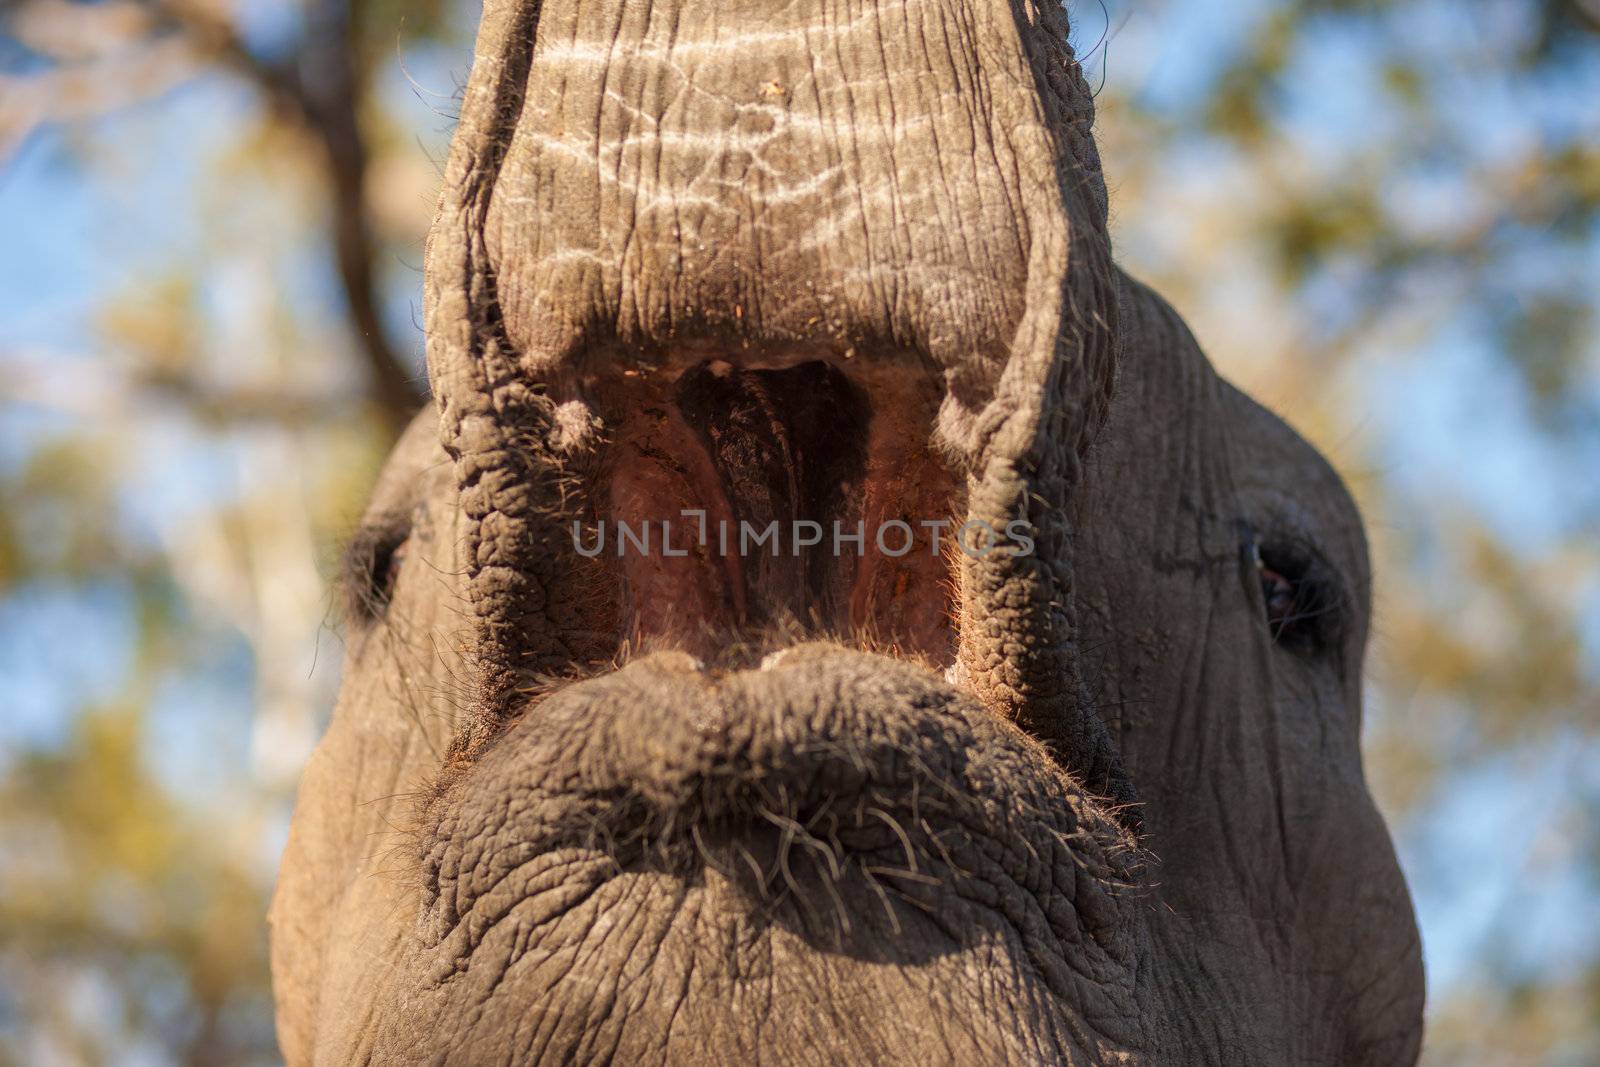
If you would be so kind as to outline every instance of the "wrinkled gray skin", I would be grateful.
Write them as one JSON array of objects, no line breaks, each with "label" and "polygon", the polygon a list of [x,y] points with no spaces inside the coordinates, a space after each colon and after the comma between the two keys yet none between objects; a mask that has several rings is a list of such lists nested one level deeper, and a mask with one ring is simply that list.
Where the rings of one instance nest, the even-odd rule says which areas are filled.
[{"label": "wrinkled gray skin", "polygon": [[[1412,908],[1359,759],[1361,665],[1369,611],[1369,569],[1358,512],[1328,464],[1282,423],[1217,377],[1174,312],[1111,263],[1090,93],[1070,52],[1062,9],[1032,0],[489,0],[427,260],[429,364],[436,397],[393,454],[352,552],[352,614],[344,688],[330,729],[307,770],[271,916],[279,1034],[289,1063],[1411,1063],[1420,1043],[1423,982]],[[964,559],[953,579],[951,654],[916,657],[858,639],[767,638],[708,662],[655,640],[652,653],[622,653],[621,576],[574,553],[568,525],[601,514],[597,474],[617,422],[599,397],[626,367],[668,376],[708,350],[744,367],[789,351],[938,388],[931,446],[954,476],[956,514],[1032,523],[1039,551]],[[1322,593],[1316,618],[1276,636],[1254,552],[1311,563]]]}]

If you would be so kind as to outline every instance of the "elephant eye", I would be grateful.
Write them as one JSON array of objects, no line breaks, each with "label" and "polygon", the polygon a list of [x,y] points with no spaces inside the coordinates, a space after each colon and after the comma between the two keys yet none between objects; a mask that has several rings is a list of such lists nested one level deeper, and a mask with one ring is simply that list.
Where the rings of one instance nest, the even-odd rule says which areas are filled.
[{"label": "elephant eye", "polygon": [[1269,542],[1262,544],[1251,542],[1251,554],[1255,580],[1258,585],[1266,624],[1273,641],[1280,646],[1304,652],[1316,652],[1335,645],[1343,622],[1343,598],[1337,577],[1330,566],[1309,547],[1295,542]]},{"label": "elephant eye", "polygon": [[385,553],[381,553],[375,563],[373,577],[373,588],[385,603],[391,597],[400,569],[407,556],[408,540],[396,545]]},{"label": "elephant eye", "polygon": [[393,521],[365,527],[356,534],[346,552],[343,583],[345,590],[347,616],[352,620],[370,624],[383,616],[388,607],[401,569],[407,557],[411,531],[408,521]]},{"label": "elephant eye", "polygon": [[1258,569],[1268,621],[1276,634],[1289,624],[1294,614],[1296,595],[1296,583],[1274,570],[1262,564]]}]

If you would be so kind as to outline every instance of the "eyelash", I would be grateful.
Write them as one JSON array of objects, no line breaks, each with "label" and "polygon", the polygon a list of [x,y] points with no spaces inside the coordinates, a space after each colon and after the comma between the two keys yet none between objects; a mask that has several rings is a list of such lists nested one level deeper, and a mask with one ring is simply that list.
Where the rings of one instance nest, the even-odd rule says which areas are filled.
[{"label": "eyelash", "polygon": [[1341,584],[1332,568],[1316,553],[1307,546],[1291,542],[1257,542],[1252,539],[1250,546],[1250,561],[1259,584],[1264,619],[1275,645],[1305,653],[1317,653],[1336,646],[1344,625],[1344,598]]},{"label": "eyelash", "polygon": [[348,617],[370,623],[381,618],[388,608],[400,568],[406,556],[409,539],[409,529],[366,529],[358,533],[347,551],[344,569]]}]

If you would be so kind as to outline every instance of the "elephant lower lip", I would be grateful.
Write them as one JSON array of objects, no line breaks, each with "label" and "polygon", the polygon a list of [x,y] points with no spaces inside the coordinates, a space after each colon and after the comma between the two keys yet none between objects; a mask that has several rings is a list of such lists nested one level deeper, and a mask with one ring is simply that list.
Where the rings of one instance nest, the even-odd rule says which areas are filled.
[{"label": "elephant lower lip", "polygon": [[957,512],[957,480],[930,446],[938,392],[928,382],[903,371],[817,358],[773,367],[713,357],[672,372],[626,372],[595,391],[604,396],[616,428],[604,465],[597,527],[582,551],[615,564],[622,583],[625,643],[671,644],[699,652],[720,647],[730,634],[776,629],[844,637],[948,666],[954,649],[950,543],[939,536]]},{"label": "elephant lower lip", "polygon": [[[1095,953],[1120,952],[1080,918],[1126,907],[1083,871],[1123,885],[1133,878],[1127,840],[1023,734],[920,666],[815,642],[792,647],[763,669],[706,667],[677,652],[651,655],[553,696],[432,797],[423,811],[423,938],[445,998],[480,989],[469,1010],[526,1018],[531,1010],[585,1018],[621,967],[592,946],[646,945],[625,964],[639,991],[689,988],[682,975],[712,976],[721,995],[702,999],[684,1044],[701,1050],[744,997],[759,997],[768,976],[747,964],[776,951],[781,975],[800,976],[892,1020],[889,1004],[914,1002],[916,990],[882,989],[874,983],[944,974],[944,991],[974,985],[973,996],[1025,987],[1029,998],[1068,996],[1061,961],[1088,944]],[[989,1001],[985,1011],[1011,1026],[1036,1017]],[[627,1000],[630,1019],[651,1008],[647,997]],[[535,978],[547,966],[560,976],[546,986]],[[778,998],[813,1011],[813,1000]],[[992,1062],[974,1053],[954,1062]]]},{"label": "elephant lower lip", "polygon": [[[1064,800],[1076,787],[1014,727],[988,714],[963,691],[919,665],[821,642],[796,644],[757,666],[734,651],[707,665],[681,653],[656,653],[552,695],[456,772],[422,810],[430,838],[464,862],[480,854],[470,841],[493,841],[509,861],[571,849],[603,848],[612,863],[688,878],[708,866],[741,876],[754,860],[760,894],[801,871],[804,852],[843,890],[836,864],[865,865],[866,874],[905,871],[907,889],[932,860],[949,858],[939,840],[949,833],[971,833],[999,846],[1022,865],[1040,849],[1067,844],[1079,810]],[[473,862],[434,871],[447,882],[499,884],[497,875]],[[438,883],[429,892],[450,909],[476,894]],[[994,813],[1019,796],[1026,802],[1000,823]],[[516,818],[500,832],[492,828],[509,813]]]}]

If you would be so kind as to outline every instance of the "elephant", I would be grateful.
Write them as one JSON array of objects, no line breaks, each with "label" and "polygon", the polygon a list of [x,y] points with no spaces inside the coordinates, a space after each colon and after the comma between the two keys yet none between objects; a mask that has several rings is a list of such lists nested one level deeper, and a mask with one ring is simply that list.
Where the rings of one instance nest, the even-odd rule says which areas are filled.
[{"label": "elephant", "polygon": [[278,1038],[290,1063],[1398,1064],[1420,1055],[1424,982],[1417,922],[1386,826],[1366,786],[1359,743],[1372,574],[1359,510],[1329,462],[1276,417],[1218,377],[1176,312],[1113,261],[1091,93],[1055,0],[487,0],[425,258],[425,319],[431,400],[393,451],[347,554],[345,674],[332,719],[304,774],[269,918]]}]

